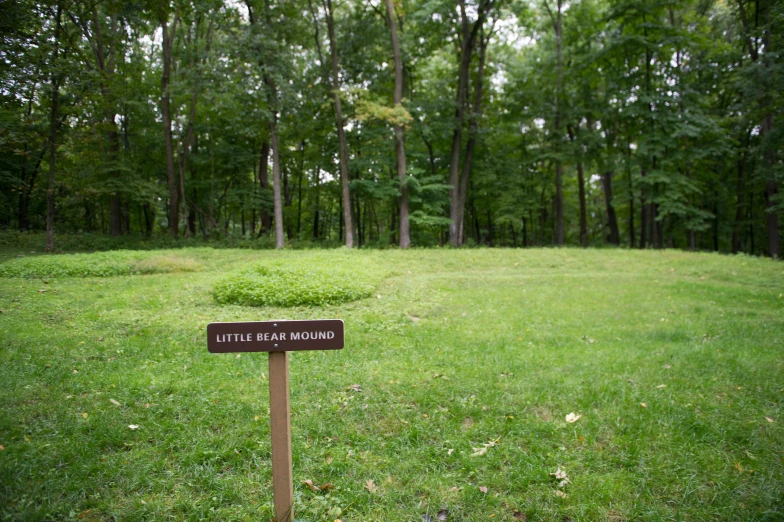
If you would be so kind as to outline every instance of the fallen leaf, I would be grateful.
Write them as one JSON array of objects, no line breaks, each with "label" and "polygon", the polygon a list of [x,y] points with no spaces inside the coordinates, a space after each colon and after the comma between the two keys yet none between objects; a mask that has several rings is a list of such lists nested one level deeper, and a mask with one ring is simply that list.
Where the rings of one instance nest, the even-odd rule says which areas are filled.
[{"label": "fallen leaf", "polygon": [[566,498],[567,496],[567,494],[560,490],[557,490],[555,493],[555,495],[562,498]]},{"label": "fallen leaf", "polygon": [[131,430],[136,430],[140,428],[138,427],[140,426],[131,424],[132,425],[128,425],[128,428]]},{"label": "fallen leaf", "polygon": [[364,487],[371,493],[375,493],[377,491],[377,487],[374,482],[373,480],[367,480]]},{"label": "fallen leaf", "polygon": [[488,490],[488,488],[484,486],[480,486],[479,489],[482,493],[487,494]]},{"label": "fallen leaf", "polygon": [[44,293],[48,291],[47,289],[41,289],[37,291],[40,293]]},{"label": "fallen leaf", "polygon": [[83,519],[84,518],[90,514],[92,510],[92,508],[90,508],[80,513],[78,516],[79,519]]},{"label": "fallen leaf", "polygon": [[325,460],[326,463],[329,464],[333,461],[333,457],[330,455],[331,456],[327,456]]},{"label": "fallen leaf", "polygon": [[314,492],[318,492],[319,490],[319,488],[313,484],[312,480],[309,479],[304,481],[304,484],[307,485],[310,490]]},{"label": "fallen leaf", "polygon": [[420,321],[420,318],[416,316],[410,316],[410,320],[411,318],[412,322],[417,323]]},{"label": "fallen leaf", "polygon": [[567,415],[566,415],[565,419],[567,423],[573,423],[580,419],[582,415],[583,414],[577,415],[573,412],[572,412]]},{"label": "fallen leaf", "polygon": [[648,408],[647,404],[645,403],[640,403],[640,406],[644,408]]},{"label": "fallen leaf", "polygon": [[665,364],[664,367],[666,369],[671,369],[671,365],[667,364]]},{"label": "fallen leaf", "polygon": [[111,403],[117,406],[120,406],[120,402],[112,398],[109,399]]},{"label": "fallen leaf", "polygon": [[773,418],[769,417],[766,416],[765,418],[769,423],[773,423],[776,421]]},{"label": "fallen leaf", "polygon": [[104,338],[103,337],[99,337],[98,341],[103,341]]},{"label": "fallen leaf", "polygon": [[556,472],[549,474],[559,480],[568,480],[568,478],[567,474],[564,469],[563,471],[559,466],[556,471]]},{"label": "fallen leaf", "polygon": [[666,388],[666,384],[661,384],[656,387],[658,389]]},{"label": "fallen leaf", "polygon": [[485,447],[477,448],[473,448],[475,452],[471,455],[472,457],[485,455],[487,452],[488,446],[483,446]]},{"label": "fallen leaf", "polygon": [[454,451],[454,449],[450,448],[448,451],[448,455],[451,455]]},{"label": "fallen leaf", "polygon": [[3,445],[0,445],[0,451],[4,451],[5,449]]},{"label": "fallen leaf", "polygon": [[348,387],[349,390],[357,392],[361,392],[362,390],[362,389],[361,385],[357,384],[354,384]]},{"label": "fallen leaf", "polygon": [[86,413],[82,413],[81,416],[85,419],[89,418],[88,417],[88,413],[84,412]]},{"label": "fallen leaf", "polygon": [[320,491],[334,490],[334,484],[332,483],[323,483],[319,488]]},{"label": "fallen leaf", "polygon": [[734,463],[735,467],[741,474],[744,470],[743,467],[737,462]]},{"label": "fallen leaf", "polygon": [[77,369],[74,369],[73,372],[74,374],[78,374],[79,373]]}]

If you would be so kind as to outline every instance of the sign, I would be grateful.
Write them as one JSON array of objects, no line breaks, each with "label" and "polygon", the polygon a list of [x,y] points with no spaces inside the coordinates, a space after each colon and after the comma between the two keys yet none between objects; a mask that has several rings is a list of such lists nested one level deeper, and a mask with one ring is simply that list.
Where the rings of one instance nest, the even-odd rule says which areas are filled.
[{"label": "sign", "polygon": [[207,325],[208,351],[214,353],[251,352],[269,352],[270,427],[271,437],[273,486],[275,522],[293,522],[294,518],[290,415],[289,372],[288,351],[313,350],[335,350],[344,348],[344,324],[342,320],[313,320],[213,323]]},{"label": "sign", "polygon": [[344,345],[344,322],[338,319],[310,320],[212,323],[207,326],[208,346],[209,352],[216,353],[249,352],[275,352],[309,350],[333,350],[342,349]]}]

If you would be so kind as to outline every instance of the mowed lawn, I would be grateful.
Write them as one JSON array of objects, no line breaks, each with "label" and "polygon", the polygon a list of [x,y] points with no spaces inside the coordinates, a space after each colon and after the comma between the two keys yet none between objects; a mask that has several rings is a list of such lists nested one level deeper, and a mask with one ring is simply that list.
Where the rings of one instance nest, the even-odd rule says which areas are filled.
[{"label": "mowed lawn", "polygon": [[[267,354],[208,354],[205,325],[214,321],[339,318],[346,322],[345,350],[293,353],[290,358],[296,519],[306,521],[381,521],[784,520],[784,264],[762,259],[664,251],[549,249],[508,250],[272,251],[194,249],[145,253],[150,267],[163,262],[169,272],[99,277],[0,277],[0,520],[164,520],[269,521],[272,517]],[[260,261],[300,267],[340,267],[380,274],[371,298],[324,307],[260,308],[216,304],[210,290],[224,274]]]}]

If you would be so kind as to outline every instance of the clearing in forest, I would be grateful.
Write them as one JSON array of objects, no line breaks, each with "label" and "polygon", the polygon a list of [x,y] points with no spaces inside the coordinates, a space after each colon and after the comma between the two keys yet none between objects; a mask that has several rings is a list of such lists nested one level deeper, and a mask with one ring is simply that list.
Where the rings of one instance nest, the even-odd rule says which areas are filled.
[{"label": "clearing in forest", "polygon": [[[291,355],[292,432],[297,519],[311,521],[476,520],[776,520],[784,517],[784,436],[781,398],[784,386],[784,266],[770,260],[668,251],[584,250],[569,249],[360,251],[181,250],[13,259],[0,263],[0,517],[4,520],[270,520],[272,507],[266,354],[217,355],[206,352],[206,324],[215,321],[334,318],[345,320],[346,348],[338,352],[298,352]],[[267,288],[292,295],[275,300],[253,289]],[[312,284],[300,274],[315,274],[320,284]]]}]

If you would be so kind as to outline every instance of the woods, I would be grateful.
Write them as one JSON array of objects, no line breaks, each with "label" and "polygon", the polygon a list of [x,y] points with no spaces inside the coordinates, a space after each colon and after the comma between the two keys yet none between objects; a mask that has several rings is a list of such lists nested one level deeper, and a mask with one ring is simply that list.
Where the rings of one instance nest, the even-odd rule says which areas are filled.
[{"label": "woods", "polygon": [[2,63],[0,72],[0,227],[9,231],[47,231],[47,250],[57,248],[57,233],[98,233],[112,236],[235,237],[257,242],[268,236],[277,248],[292,244],[359,247],[461,245],[516,246],[571,245],[694,249],[780,257],[782,198],[782,44],[784,9],[780,1],[650,0],[249,0],[242,2],[207,0],[148,2],[9,1],[0,5]]}]

